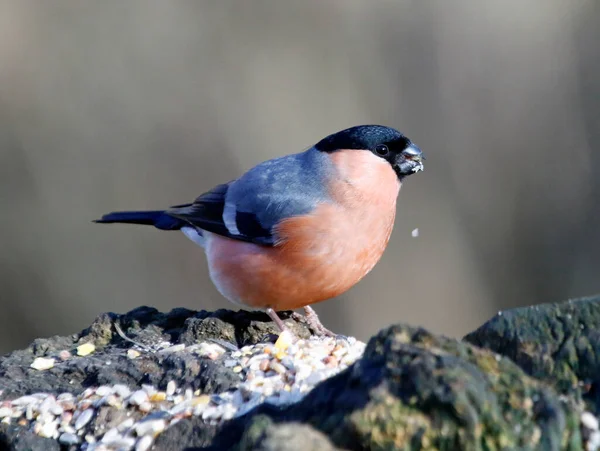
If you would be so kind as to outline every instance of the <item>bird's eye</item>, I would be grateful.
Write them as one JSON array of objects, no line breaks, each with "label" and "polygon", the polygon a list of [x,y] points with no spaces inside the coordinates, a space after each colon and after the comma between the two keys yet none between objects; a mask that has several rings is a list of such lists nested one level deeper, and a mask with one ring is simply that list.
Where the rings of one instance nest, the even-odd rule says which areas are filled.
[{"label": "bird's eye", "polygon": [[382,144],[376,146],[375,151],[378,155],[383,156],[387,155],[389,153],[389,149],[386,145]]}]

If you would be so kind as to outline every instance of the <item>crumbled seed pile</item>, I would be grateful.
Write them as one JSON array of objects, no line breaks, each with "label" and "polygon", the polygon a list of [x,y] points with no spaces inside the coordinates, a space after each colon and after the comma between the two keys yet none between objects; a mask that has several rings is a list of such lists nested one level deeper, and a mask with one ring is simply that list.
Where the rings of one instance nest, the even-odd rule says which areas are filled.
[{"label": "crumbled seed pile", "polygon": [[[56,396],[45,393],[38,393],[0,402],[0,422],[18,424],[41,436],[56,439],[63,445],[78,445],[81,450],[128,450],[145,451],[151,447],[157,435],[183,418],[196,416],[209,423],[218,423],[242,415],[263,402],[282,405],[298,402],[319,382],[345,369],[362,356],[366,344],[351,338],[312,337],[306,340],[293,341],[291,335],[283,333],[274,344],[261,343],[237,349],[224,343],[203,342],[190,346],[161,343],[152,351],[161,353],[186,352],[220,362],[240,376],[240,382],[234,390],[214,395],[208,395],[178,386],[175,381],[170,381],[163,392],[147,384],[133,391],[124,385],[104,386],[88,388],[77,396],[67,393]],[[93,421],[105,405],[123,412],[122,421],[108,428]],[[36,359],[31,366],[41,371],[51,368],[56,363],[50,359]],[[147,347],[130,349],[127,355],[135,359],[143,352],[149,352]],[[71,358],[65,350],[62,359]],[[86,353],[95,351],[85,348]]]}]

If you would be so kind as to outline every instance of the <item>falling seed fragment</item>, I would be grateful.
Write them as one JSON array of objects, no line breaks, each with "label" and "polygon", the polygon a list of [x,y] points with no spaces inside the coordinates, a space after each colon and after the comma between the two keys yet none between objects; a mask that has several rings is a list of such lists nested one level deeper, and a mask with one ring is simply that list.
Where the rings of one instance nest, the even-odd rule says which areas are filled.
[{"label": "falling seed fragment", "polygon": [[52,368],[54,366],[55,360],[52,358],[47,358],[39,357],[34,360],[30,366],[31,368],[42,371],[45,370]]},{"label": "falling seed fragment", "polygon": [[416,228],[412,230],[411,234],[413,238],[415,238],[419,236],[419,230],[420,229]]},{"label": "falling seed fragment", "polygon": [[77,349],[77,355],[82,357],[85,356],[89,355],[95,351],[95,345],[92,343],[88,342],[78,346]]}]

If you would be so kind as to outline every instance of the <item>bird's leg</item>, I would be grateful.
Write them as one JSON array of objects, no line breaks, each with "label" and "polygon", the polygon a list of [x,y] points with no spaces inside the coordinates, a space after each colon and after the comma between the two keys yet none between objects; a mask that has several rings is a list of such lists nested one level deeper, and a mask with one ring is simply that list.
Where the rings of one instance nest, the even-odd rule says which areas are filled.
[{"label": "bird's leg", "polygon": [[336,337],[336,335],[325,327],[320,321],[316,312],[309,306],[303,306],[304,309],[306,321],[311,329],[318,335],[323,336]]},{"label": "bird's leg", "polygon": [[281,331],[282,332],[287,331],[291,333],[289,329],[279,317],[275,311],[271,308],[266,308],[266,312],[268,315],[275,323]]}]

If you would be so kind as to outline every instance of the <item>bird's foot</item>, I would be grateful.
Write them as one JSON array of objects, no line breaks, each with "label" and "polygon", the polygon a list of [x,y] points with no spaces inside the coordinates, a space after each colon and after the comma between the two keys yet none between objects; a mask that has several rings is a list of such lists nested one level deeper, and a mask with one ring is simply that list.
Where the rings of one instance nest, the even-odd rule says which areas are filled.
[{"label": "bird's foot", "polygon": [[319,336],[338,337],[338,335],[334,333],[325,327],[321,322],[318,317],[317,313],[309,305],[304,307],[305,314],[304,318],[307,323],[314,333],[315,335]]},{"label": "bird's foot", "polygon": [[[291,316],[295,320],[301,322],[305,322],[316,336],[321,336],[333,337],[337,339],[341,339],[346,340],[346,337],[342,335],[336,334],[331,331],[324,326],[319,319],[317,313],[309,306],[304,306],[305,315],[303,316],[296,312],[293,312]],[[267,308],[266,312],[283,334],[285,332],[295,337],[295,334],[285,324],[272,308]]]}]

